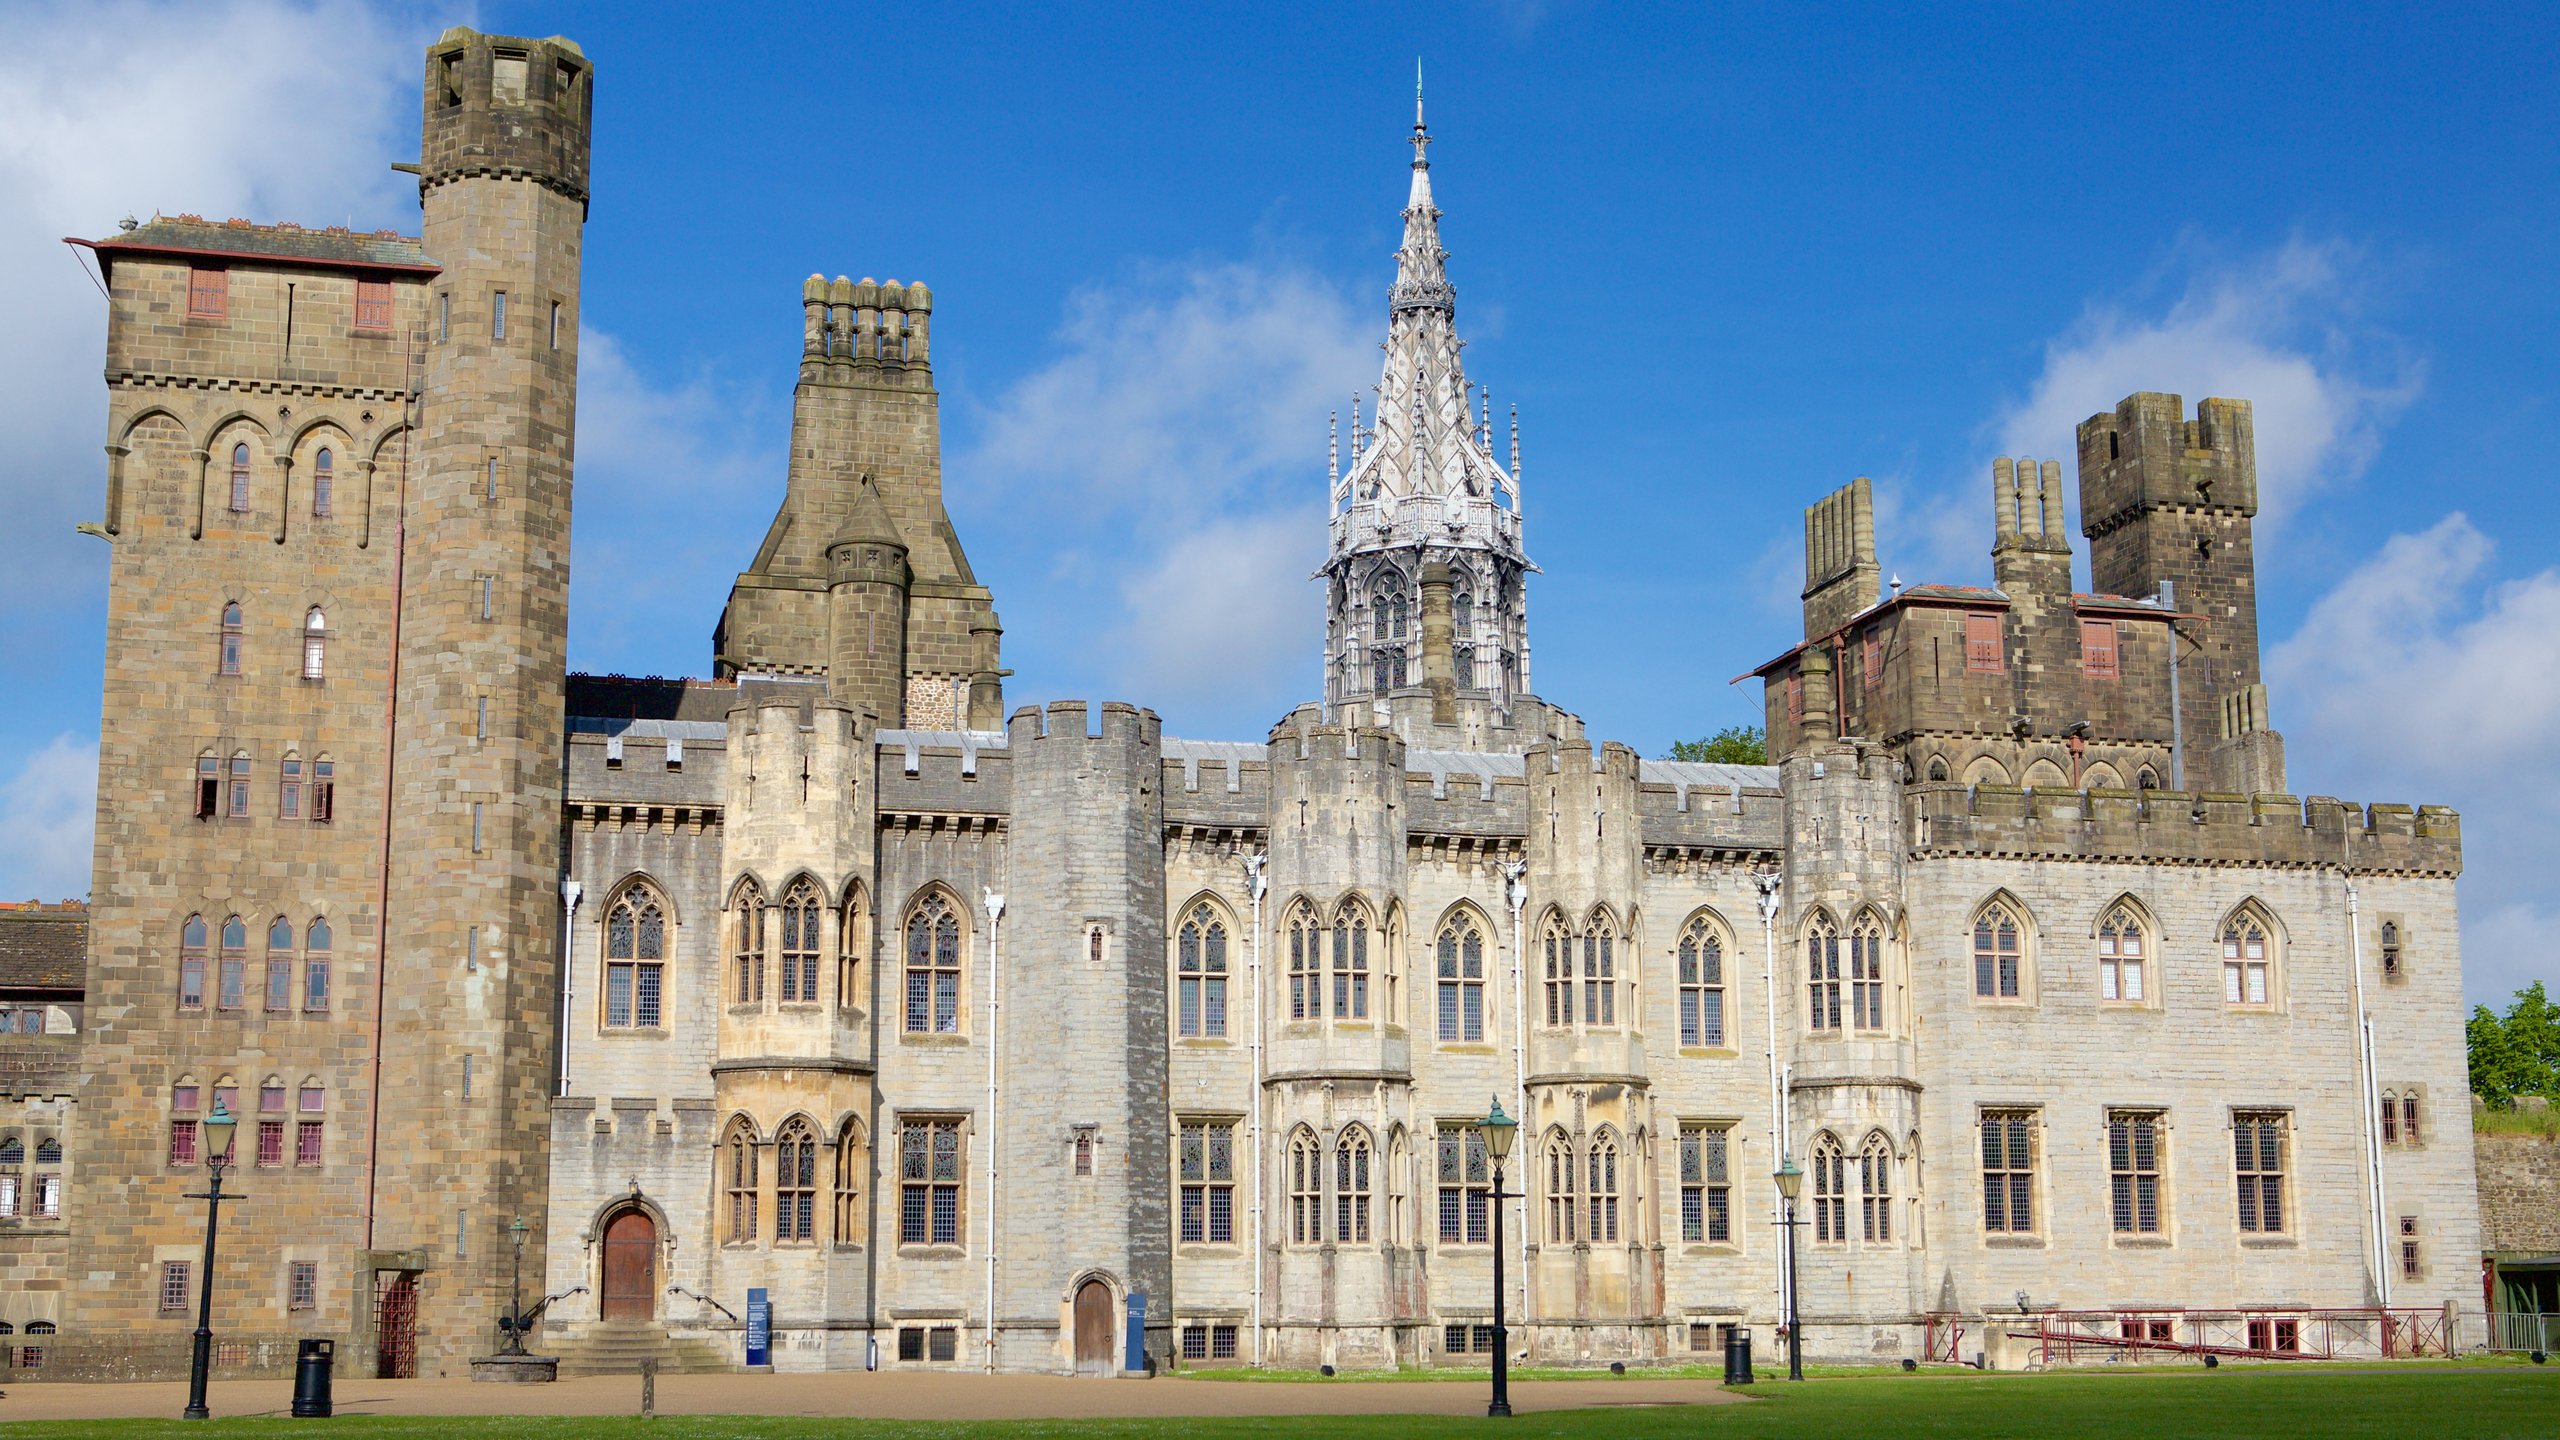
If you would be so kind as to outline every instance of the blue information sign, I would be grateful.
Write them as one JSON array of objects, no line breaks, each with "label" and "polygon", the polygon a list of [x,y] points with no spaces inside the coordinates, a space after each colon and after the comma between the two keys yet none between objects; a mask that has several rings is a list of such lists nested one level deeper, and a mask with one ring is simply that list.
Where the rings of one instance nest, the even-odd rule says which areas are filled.
[{"label": "blue information sign", "polygon": [[1142,1293],[1132,1293],[1128,1298],[1125,1370],[1131,1372],[1142,1371],[1145,1366],[1144,1333],[1147,1296]]},{"label": "blue information sign", "polygon": [[746,1319],[746,1364],[751,1367],[770,1365],[770,1306],[767,1289],[751,1288],[748,1292]]}]

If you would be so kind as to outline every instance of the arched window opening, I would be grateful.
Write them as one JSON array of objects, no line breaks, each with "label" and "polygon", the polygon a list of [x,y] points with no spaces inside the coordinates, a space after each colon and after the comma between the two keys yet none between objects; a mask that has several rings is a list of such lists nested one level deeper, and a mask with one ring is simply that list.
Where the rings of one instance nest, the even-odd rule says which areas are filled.
[{"label": "arched window opening", "polygon": [[1366,1131],[1354,1125],[1343,1132],[1336,1145],[1335,1201],[1336,1219],[1334,1238],[1339,1243],[1366,1243],[1370,1237],[1372,1144]]},{"label": "arched window opening", "polygon": [[788,889],[782,904],[781,971],[781,1000],[786,1003],[819,1003],[818,972],[820,949],[820,920],[826,906],[814,882],[803,876]]},{"label": "arched window opening", "polygon": [[249,508],[250,476],[250,449],[245,443],[236,443],[232,451],[229,475],[230,484],[228,509],[233,512],[246,512]]},{"label": "arched window opening", "polygon": [[1484,936],[1473,915],[1461,913],[1443,926],[1436,943],[1435,966],[1437,978],[1437,1033],[1442,1042],[1479,1043],[1484,1039]]},{"label": "arched window opening", "polygon": [[335,470],[333,451],[325,445],[317,451],[314,462],[312,496],[312,514],[316,517],[327,517],[333,514]]},{"label": "arched window opening", "polygon": [[742,1116],[732,1124],[721,1159],[727,1217],[726,1236],[730,1243],[750,1243],[759,1235],[758,1214],[760,1157],[752,1126]]},{"label": "arched window opening", "polygon": [[1586,1025],[1613,1027],[1616,1023],[1616,938],[1613,923],[1605,912],[1594,911],[1581,938],[1582,958],[1583,1012]]},{"label": "arched window opening", "polygon": [[833,1194],[834,1200],[834,1242],[839,1245],[857,1245],[863,1240],[863,1210],[860,1202],[868,1169],[868,1153],[863,1130],[859,1120],[847,1119],[839,1131],[836,1147]]},{"label": "arched window opening", "polygon": [[307,613],[303,631],[302,678],[309,680],[325,679],[326,643],[326,622],[323,610],[314,606]]},{"label": "arched window opening", "polygon": [[1453,654],[1455,684],[1462,689],[1473,689],[1478,685],[1474,661],[1473,626],[1474,599],[1470,590],[1462,587],[1454,590],[1452,596],[1452,611],[1454,635]]},{"label": "arched window opening", "polygon": [[241,676],[245,629],[243,609],[237,601],[224,604],[220,615],[219,638],[219,673],[224,676]]},{"label": "arched window opening", "polygon": [[2148,945],[2140,920],[2129,906],[2119,904],[2110,910],[2098,930],[2098,951],[2102,998],[2109,1001],[2142,1002],[2146,996]]},{"label": "arched window opening", "polygon": [[1816,914],[1807,928],[1806,949],[1808,972],[1808,1027],[1817,1032],[1836,1032],[1842,1028],[1843,1006],[1839,935],[1836,926],[1828,915]]},{"label": "arched window opening", "polygon": [[1205,902],[1196,905],[1184,920],[1177,935],[1178,1035],[1188,1038],[1223,1038],[1227,1033],[1227,929],[1217,911]]},{"label": "arched window opening", "polygon": [[246,819],[250,814],[253,767],[250,755],[243,751],[234,754],[229,761],[226,802],[226,813],[230,818]]},{"label": "arched window opening", "polygon": [[1682,1046],[1717,1048],[1726,1044],[1724,973],[1724,944],[1720,934],[1703,915],[1686,926],[1678,942],[1677,959]]},{"label": "arched window opening", "polygon": [[217,1010],[238,1011],[245,1007],[245,969],[248,932],[242,919],[236,915],[227,918],[222,927],[216,1000]]},{"label": "arched window opening", "polygon": [[814,1127],[806,1120],[795,1116],[780,1132],[776,1147],[776,1198],[774,1238],[777,1242],[800,1243],[814,1241],[818,1138]]},{"label": "arched window opening", "polygon": [[2419,1116],[2420,1097],[2417,1091],[2411,1090],[2401,1096],[2402,1120],[2402,1134],[2405,1142],[2413,1145],[2421,1143]]},{"label": "arched window opening", "polygon": [[2236,912],[2223,927],[2222,946],[2226,1004],[2263,1006],[2270,1003],[2272,959],[2266,925],[2253,911]]},{"label": "arched window opening", "polygon": [[1570,1141],[1560,1130],[1550,1136],[1544,1152],[1547,1208],[1547,1244],[1571,1244],[1578,1238],[1577,1166]]},{"label": "arched window opening", "polygon": [[201,1011],[205,1004],[205,988],[209,941],[208,926],[201,915],[191,915],[182,926],[178,1007],[182,1011]]},{"label": "arched window opening", "polygon": [[1322,934],[1313,911],[1302,905],[1292,911],[1288,924],[1289,1018],[1295,1020],[1318,1018],[1322,1012]]},{"label": "arched window opening", "polygon": [[606,1026],[614,1028],[659,1028],[663,1022],[665,939],[665,907],[653,887],[636,884],[624,892],[608,913],[606,928]]},{"label": "arched window opening", "polygon": [[2387,1090],[2381,1091],[2379,1114],[2383,1142],[2387,1144],[2399,1142],[2399,1107],[2397,1091]]},{"label": "arched window opening", "polygon": [[1571,1026],[1575,1020],[1575,995],[1573,937],[1559,916],[1550,914],[1542,926],[1541,941],[1546,1024],[1551,1027]]},{"label": "arched window opening", "polygon": [[1615,1136],[1603,1130],[1588,1151],[1585,1238],[1594,1243],[1615,1243],[1619,1237],[1619,1153]]},{"label": "arched window opening", "polygon": [[303,1007],[306,1012],[327,1012],[331,1003],[331,967],[334,932],[325,918],[314,918],[306,933],[304,963]]},{"label": "arched window opening", "polygon": [[856,890],[843,907],[838,934],[837,979],[837,1004],[846,1009],[858,1008],[862,996],[860,966],[861,960],[868,947],[868,919],[860,892]]},{"label": "arched window opening", "polygon": [[293,1007],[295,955],[295,929],[284,917],[278,917],[271,923],[266,939],[264,1008],[267,1013],[287,1013]]},{"label": "arched window opening", "polygon": [[927,895],[911,912],[905,928],[906,992],[904,1027],[908,1033],[956,1034],[959,1030],[959,995],[961,978],[960,931],[958,915],[947,895],[937,892]]},{"label": "arched window opening", "polygon": [[1364,909],[1348,901],[1335,913],[1331,966],[1333,982],[1332,1015],[1336,1020],[1365,1020],[1369,1014],[1369,978],[1370,923]]},{"label": "arched window opening", "polygon": [[1290,1237],[1292,1244],[1307,1245],[1322,1243],[1322,1158],[1314,1136],[1302,1128],[1291,1139],[1289,1150]]},{"label": "arched window opening", "polygon": [[2385,920],[2380,927],[2380,958],[2383,975],[2387,978],[2398,978],[2401,973],[2402,961],[2402,948],[2400,927],[2396,921]]},{"label": "arched window opening", "polygon": [[2157,772],[2147,764],[2139,769],[2136,779],[2137,788],[2146,791],[2160,788],[2160,782]]},{"label": "arched window opening", "polygon": [[733,948],[733,1004],[761,1003],[765,987],[766,902],[759,886],[750,880],[737,890],[733,908],[735,915],[735,938]]},{"label": "arched window opening", "polygon": [[1927,779],[1932,782],[1946,782],[1950,777],[1950,772],[1946,760],[1942,757],[1933,756],[1927,764]]},{"label": "arched window opening", "polygon": [[271,1076],[261,1085],[257,1102],[256,1139],[256,1164],[262,1168],[280,1167],[284,1160],[285,1134],[288,1091],[282,1078]]},{"label": "arched window opening", "polygon": [[1811,1158],[1817,1243],[1841,1243],[1846,1241],[1845,1210],[1846,1173],[1844,1152],[1836,1138],[1826,1133],[1816,1139]]},{"label": "arched window opening", "polygon": [[1854,1028],[1861,1031],[1880,1031],[1886,1028],[1884,997],[1884,936],[1881,923],[1871,911],[1860,915],[1854,923],[1850,939],[1851,962],[1850,971],[1851,1017]]},{"label": "arched window opening", "polygon": [[2021,996],[2022,928],[2015,914],[2006,905],[1994,902],[1978,912],[1973,934],[1973,948],[1976,995],[1983,998],[2012,999]]},{"label": "arched window opening", "polygon": [[1889,1141],[1879,1132],[1870,1135],[1862,1150],[1860,1162],[1860,1185],[1862,1201],[1863,1237],[1866,1242],[1889,1242],[1892,1237],[1892,1177],[1894,1158]]}]

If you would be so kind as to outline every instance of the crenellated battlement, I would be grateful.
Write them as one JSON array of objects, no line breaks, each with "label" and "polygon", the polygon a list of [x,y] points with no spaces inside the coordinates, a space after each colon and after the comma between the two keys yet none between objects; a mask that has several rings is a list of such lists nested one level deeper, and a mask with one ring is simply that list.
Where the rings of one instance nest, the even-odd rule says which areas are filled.
[{"label": "crenellated battlement", "polygon": [[2146,507],[2223,508],[2254,516],[2257,506],[2252,409],[2248,401],[2210,398],[2198,401],[2193,418],[2186,417],[2182,396],[2140,391],[2126,398],[2111,412],[2094,415],[2076,427],[2084,532],[2093,538],[2121,524],[2129,513]]},{"label": "crenellated battlement", "polygon": [[917,367],[929,369],[932,293],[921,281],[907,286],[892,278],[884,284],[867,277],[857,282],[839,274],[832,282],[814,273],[802,285],[804,369],[814,362],[827,369],[868,369]]},{"label": "crenellated battlement", "polygon": [[[1007,746],[1016,757],[1028,761],[1043,744],[1087,739],[1156,749],[1161,747],[1161,719],[1155,712],[1120,701],[1101,702],[1097,708],[1081,700],[1050,701],[1045,707],[1025,706],[1012,713],[1007,726]],[[1098,710],[1099,727],[1093,723]]]},{"label": "crenellated battlement", "polygon": [[2147,790],[2033,790],[2010,786],[1926,783],[1908,787],[1906,806],[1914,854],[1962,854],[2206,864],[2345,867],[2358,871],[2453,876],[2461,870],[2460,817],[2448,807],[2350,803],[2332,797]]}]

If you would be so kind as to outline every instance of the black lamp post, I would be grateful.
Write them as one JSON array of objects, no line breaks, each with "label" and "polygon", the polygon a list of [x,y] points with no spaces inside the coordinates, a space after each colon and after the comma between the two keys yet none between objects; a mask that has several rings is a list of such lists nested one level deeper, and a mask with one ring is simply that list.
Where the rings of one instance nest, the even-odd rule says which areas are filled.
[{"label": "black lamp post", "polygon": [[511,1298],[509,1315],[500,1322],[507,1338],[501,1354],[514,1356],[526,1354],[523,1341],[525,1318],[521,1302],[521,1271],[522,1253],[530,1229],[520,1215],[511,1224],[509,1232],[513,1245],[513,1262],[511,1276]]},{"label": "black lamp post", "polygon": [[1503,1165],[1516,1134],[1517,1122],[1504,1114],[1496,1096],[1490,1113],[1479,1125],[1492,1166],[1494,1334],[1492,1366],[1492,1394],[1487,1413],[1489,1417],[1509,1417],[1513,1413],[1507,1397],[1507,1361],[1508,1345],[1504,1303],[1504,1201],[1514,1197],[1505,1193]]},{"label": "black lamp post", "polygon": [[1795,1204],[1801,1190],[1803,1174],[1789,1157],[1773,1175],[1782,1199],[1787,1275],[1787,1325],[1790,1381],[1802,1381],[1801,1309],[1797,1275],[1797,1246],[1796,1231],[1802,1222],[1795,1215]]},{"label": "black lamp post", "polygon": [[208,1419],[207,1392],[212,1355],[211,1298],[214,1280],[219,1205],[223,1198],[220,1181],[227,1166],[238,1122],[218,1095],[213,1108],[202,1126],[209,1178],[208,1191],[183,1197],[204,1199],[208,1202],[207,1223],[199,1282],[199,1322],[194,1332],[189,1397],[183,1418]]}]

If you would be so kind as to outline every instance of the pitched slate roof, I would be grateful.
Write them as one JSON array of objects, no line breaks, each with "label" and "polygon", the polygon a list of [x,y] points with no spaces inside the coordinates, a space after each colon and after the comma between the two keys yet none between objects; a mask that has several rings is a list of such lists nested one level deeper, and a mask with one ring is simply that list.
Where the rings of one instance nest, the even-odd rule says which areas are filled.
[{"label": "pitched slate roof", "polygon": [[0,988],[83,990],[89,923],[87,907],[73,901],[58,905],[0,904]]},{"label": "pitched slate roof", "polygon": [[391,270],[434,274],[440,267],[425,255],[421,240],[391,231],[355,232],[341,225],[312,230],[289,222],[263,226],[239,219],[213,223],[193,214],[173,217],[158,216],[134,229],[97,241],[73,240],[96,251],[104,267],[118,254],[181,255],[249,259],[270,259],[365,271]]}]

